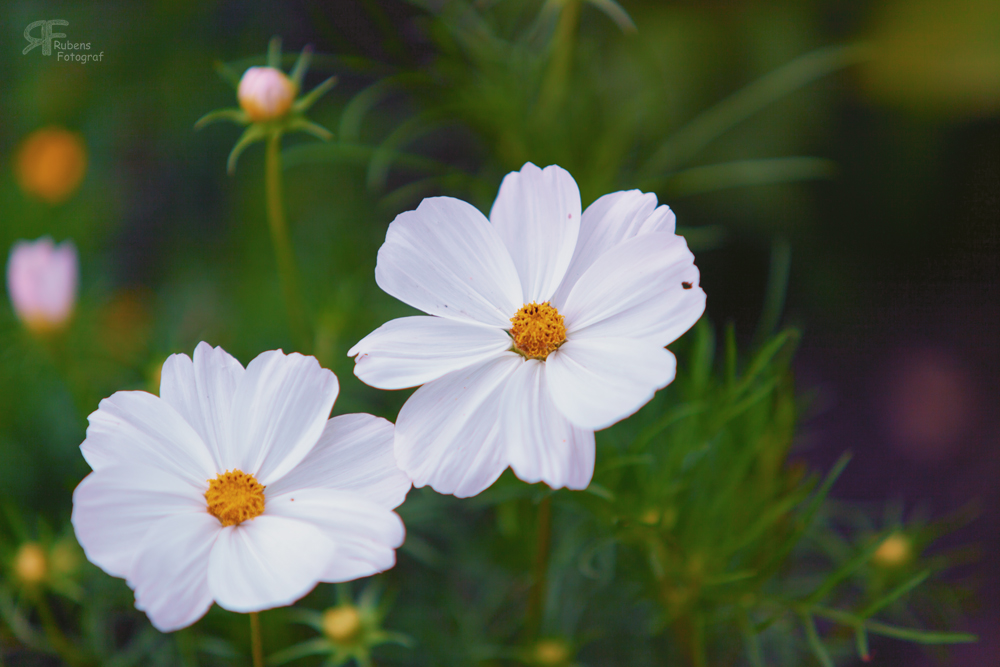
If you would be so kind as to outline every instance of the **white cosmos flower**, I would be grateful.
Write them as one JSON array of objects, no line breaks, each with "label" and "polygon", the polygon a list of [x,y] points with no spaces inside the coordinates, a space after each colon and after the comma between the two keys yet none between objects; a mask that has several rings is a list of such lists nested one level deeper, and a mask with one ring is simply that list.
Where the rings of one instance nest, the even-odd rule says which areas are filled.
[{"label": "white cosmos flower", "polygon": [[466,498],[488,488],[508,465],[522,480],[581,490],[589,484],[594,468],[594,433],[635,412],[674,378],[676,360],[665,347],[697,322],[706,305],[696,266],[683,238],[674,233],[674,215],[667,206],[656,207],[656,195],[627,191],[602,196],[582,213],[579,191],[572,177],[557,165],[541,169],[530,163],[505,177],[488,219],[470,204],[449,197],[426,198],[415,211],[402,213],[391,223],[377,261],[376,282],[388,294],[431,315],[394,319],[367,336],[348,352],[356,358],[355,374],[367,384],[388,390],[422,385],[401,408],[395,429],[395,458],[415,484]]},{"label": "white cosmos flower", "polygon": [[136,604],[162,632],[182,628],[198,620],[214,602],[231,611],[249,612],[290,604],[310,591],[320,581],[339,583],[391,568],[404,535],[403,523],[392,510],[403,501],[411,483],[395,464],[392,450],[393,428],[389,422],[363,413],[327,418],[338,393],[338,379],[311,357],[274,351],[262,353],[245,368],[222,349],[200,343],[192,358],[177,354],[163,364],[160,397],[141,391],[120,391],[99,404],[80,449],[93,470],[75,490],[72,523],[87,558],[113,576],[123,577],[135,592]]}]

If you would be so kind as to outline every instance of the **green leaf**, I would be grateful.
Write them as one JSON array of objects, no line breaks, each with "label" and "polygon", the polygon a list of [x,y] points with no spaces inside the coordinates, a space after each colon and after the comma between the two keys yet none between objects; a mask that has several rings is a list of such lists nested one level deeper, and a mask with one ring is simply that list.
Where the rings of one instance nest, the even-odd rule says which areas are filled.
[{"label": "green leaf", "polygon": [[589,3],[597,8],[615,22],[622,31],[628,33],[637,31],[636,26],[627,12],[619,3],[614,0],[587,0]]},{"label": "green leaf", "polygon": [[860,45],[826,47],[810,52],[767,74],[698,116],[676,132],[660,146],[643,167],[642,172],[647,177],[672,171],[687,162],[711,142],[736,125],[778,100],[822,77],[854,64],[861,62],[869,57],[868,50]]},{"label": "green leaf", "polygon": [[894,589],[890,592],[872,603],[857,614],[862,618],[869,618],[879,611],[893,603],[901,597],[921,584],[930,576],[932,570],[924,570]]},{"label": "green leaf", "polygon": [[815,516],[833,485],[849,462],[851,458],[850,453],[845,453],[838,460],[821,485],[814,494],[812,499],[798,519],[798,526],[779,548],[775,552],[761,571],[765,574],[770,574],[780,565],[809,528]]},{"label": "green leaf", "polygon": [[641,431],[631,446],[633,451],[643,451],[650,441],[675,423],[684,419],[704,412],[707,408],[706,404],[701,402],[694,403],[683,403],[666,412],[659,420]]},{"label": "green leaf", "polygon": [[817,606],[809,608],[810,612],[817,616],[823,617],[841,624],[853,627],[861,626],[871,633],[921,644],[943,644],[966,643],[978,641],[978,637],[974,634],[964,633],[928,631],[891,625],[868,619],[864,619],[855,614],[840,610]]},{"label": "green leaf", "polygon": [[800,335],[796,329],[787,329],[773,337],[754,357],[741,379],[739,384],[734,391],[734,395],[738,396],[748,389],[772,364],[776,356],[788,346],[797,345]]},{"label": "green leaf", "polygon": [[764,303],[754,338],[758,346],[768,337],[773,335],[778,326],[784,306],[790,274],[791,252],[791,245],[786,239],[778,237],[772,241],[770,267]]},{"label": "green leaf", "polygon": [[615,495],[605,487],[592,481],[584,490],[585,492],[611,502],[615,502]]},{"label": "green leaf", "polygon": [[831,160],[804,156],[790,156],[792,157],[751,159],[694,167],[676,172],[662,182],[662,188],[675,198],[703,194],[731,188],[748,187],[816,180],[831,179],[837,175],[837,164]]},{"label": "green leaf", "polygon": [[390,169],[399,154],[398,149],[419,137],[441,128],[442,123],[428,115],[420,115],[412,118],[400,124],[382,143],[374,153],[368,167],[366,181],[369,188],[373,190],[378,190],[384,187]]},{"label": "green leaf", "polygon": [[943,644],[970,643],[978,641],[978,636],[970,633],[942,632],[928,631],[899,627],[868,619],[864,624],[865,628],[871,633],[921,644]]},{"label": "green leaf", "polygon": [[883,538],[873,539],[867,547],[827,576],[820,586],[805,599],[808,604],[814,604],[821,601],[839,584],[871,561],[872,556],[881,544]]},{"label": "green leaf", "polygon": [[867,633],[866,629],[862,626],[857,626],[855,630],[856,646],[859,658],[866,662],[870,660],[870,656]]},{"label": "green leaf", "polygon": [[379,103],[395,91],[397,82],[391,77],[377,81],[354,96],[343,109],[340,122],[339,135],[343,140],[354,142],[359,141],[362,122],[367,113]]},{"label": "green leaf", "polygon": [[808,614],[800,614],[806,633],[807,640],[811,650],[823,667],[835,667],[834,663],[827,650],[820,639],[816,629],[814,620],[812,616]]},{"label": "green leaf", "polygon": [[746,645],[747,653],[747,657],[751,667],[765,667],[760,645],[758,638],[746,609],[741,609],[737,615],[737,619]]},{"label": "green leaf", "polygon": [[309,656],[323,654],[332,652],[335,648],[330,641],[324,638],[314,638],[271,654],[266,658],[265,663],[269,667],[276,667],[301,658]]}]

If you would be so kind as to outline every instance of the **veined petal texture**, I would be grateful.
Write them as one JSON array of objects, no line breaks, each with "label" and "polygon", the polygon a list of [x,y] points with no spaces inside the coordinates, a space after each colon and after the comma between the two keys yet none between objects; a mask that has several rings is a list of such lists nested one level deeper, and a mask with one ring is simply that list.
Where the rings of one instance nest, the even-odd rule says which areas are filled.
[{"label": "veined petal texture", "polygon": [[563,278],[573,256],[580,230],[581,206],[579,190],[571,175],[560,167],[554,165],[541,169],[531,163],[526,163],[520,172],[512,172],[505,177],[490,213],[490,220],[509,251],[520,278],[523,289],[522,303],[516,304],[515,309],[526,303],[547,301],[552,297]]},{"label": "veined petal texture", "polygon": [[368,385],[384,389],[399,389],[417,386],[435,380],[452,371],[471,366],[499,355],[511,347],[511,338],[505,331],[499,328],[429,316],[415,316],[391,320],[364,338],[349,351],[348,356],[356,356],[355,374]]},{"label": "veined petal texture", "polygon": [[416,210],[402,213],[390,224],[385,242],[378,252],[375,281],[385,292],[426,313],[455,320],[505,327],[509,325],[509,320],[521,305],[521,284],[510,254],[494,228],[476,208],[467,203],[447,196],[424,199]]}]

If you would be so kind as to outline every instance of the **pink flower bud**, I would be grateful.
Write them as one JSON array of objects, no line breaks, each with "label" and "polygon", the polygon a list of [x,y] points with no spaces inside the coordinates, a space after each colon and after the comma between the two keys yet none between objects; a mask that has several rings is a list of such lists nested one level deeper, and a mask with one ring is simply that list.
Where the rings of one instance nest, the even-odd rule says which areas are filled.
[{"label": "pink flower bud", "polygon": [[70,240],[55,246],[50,238],[44,237],[33,242],[19,240],[12,248],[7,267],[7,287],[15,313],[29,329],[37,333],[44,333],[62,328],[72,315],[76,300],[78,280],[78,258],[74,244]]},{"label": "pink flower bud", "polygon": [[253,121],[265,121],[280,118],[288,112],[297,93],[296,85],[280,70],[270,67],[250,67],[244,74],[239,84],[237,93],[240,105]]}]

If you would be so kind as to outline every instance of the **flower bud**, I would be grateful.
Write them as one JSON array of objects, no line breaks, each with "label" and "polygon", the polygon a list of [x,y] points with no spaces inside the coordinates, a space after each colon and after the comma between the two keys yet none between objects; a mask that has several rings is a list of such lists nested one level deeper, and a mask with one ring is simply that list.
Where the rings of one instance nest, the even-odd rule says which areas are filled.
[{"label": "flower bud", "polygon": [[297,92],[297,88],[287,75],[278,69],[270,67],[250,67],[243,75],[239,84],[237,93],[240,106],[253,121],[265,121],[277,119],[285,115],[290,109]]},{"label": "flower bud", "polygon": [[19,240],[12,248],[7,266],[7,287],[14,310],[26,327],[37,334],[62,329],[72,315],[76,299],[78,279],[78,264],[76,248],[70,240],[55,246],[50,238],[44,237],[33,242]]},{"label": "flower bud", "polygon": [[361,617],[356,607],[352,605],[345,605],[328,609],[324,613],[322,619],[322,625],[324,633],[329,639],[339,644],[349,644],[356,638],[361,628]]},{"label": "flower bud", "polygon": [[542,639],[535,644],[533,655],[533,663],[542,667],[556,666],[566,664],[572,656],[571,650],[567,643],[559,639]]},{"label": "flower bud", "polygon": [[24,583],[33,586],[41,583],[46,578],[48,571],[47,557],[41,546],[33,542],[28,542],[21,546],[15,557],[13,566],[14,572],[18,579]]},{"label": "flower bud", "polygon": [[60,203],[70,196],[78,187],[86,171],[87,159],[85,146],[80,136],[63,128],[52,127],[38,130],[27,137],[22,143],[17,153],[15,169],[18,182],[23,191],[40,198],[52,204]]},{"label": "flower bud", "polygon": [[898,533],[894,533],[885,538],[885,539],[873,554],[872,561],[877,565],[884,567],[892,567],[900,565],[908,561],[911,555],[911,544],[909,539],[905,535]]}]

